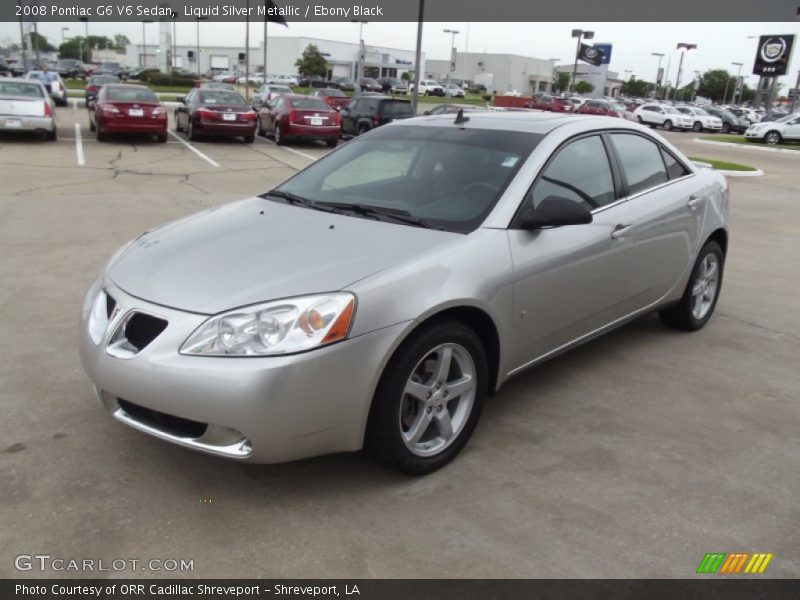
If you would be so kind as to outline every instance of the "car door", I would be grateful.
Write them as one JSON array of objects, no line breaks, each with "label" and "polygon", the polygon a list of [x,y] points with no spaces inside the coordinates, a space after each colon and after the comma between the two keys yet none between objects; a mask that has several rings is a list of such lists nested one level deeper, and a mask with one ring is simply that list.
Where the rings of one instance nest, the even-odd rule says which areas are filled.
[{"label": "car door", "polygon": [[707,203],[703,190],[698,188],[697,179],[691,171],[653,138],[636,132],[615,132],[608,135],[619,163],[623,188],[626,194],[633,245],[630,274],[621,308],[623,314],[631,313],[655,304],[679,283],[692,265],[694,256],[699,249],[699,239]]},{"label": "car door", "polygon": [[791,139],[795,140],[800,139],[800,117],[796,117],[787,123],[784,128],[784,132],[782,137],[786,139]]},{"label": "car door", "polygon": [[593,212],[593,223],[531,231],[509,229],[509,240],[515,277],[514,298],[515,321],[513,359],[517,366],[530,363],[598,330],[617,319],[628,276],[631,249],[629,209],[624,201],[618,201],[619,184],[612,170],[606,142],[598,132],[567,141],[544,166],[522,203],[535,209],[548,196],[560,196],[575,201]]},{"label": "car door", "polygon": [[358,113],[363,102],[361,99],[355,99],[345,109],[345,114],[341,115],[343,133],[355,135],[357,127],[356,125],[358,117]]}]

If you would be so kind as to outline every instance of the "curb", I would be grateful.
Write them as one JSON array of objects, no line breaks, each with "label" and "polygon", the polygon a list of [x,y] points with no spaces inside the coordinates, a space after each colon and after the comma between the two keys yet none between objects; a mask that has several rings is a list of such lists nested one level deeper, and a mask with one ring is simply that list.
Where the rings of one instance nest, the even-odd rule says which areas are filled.
[{"label": "curb", "polygon": [[758,169],[754,171],[740,171],[718,170],[718,171],[727,177],[756,177],[764,175],[764,170]]},{"label": "curb", "polygon": [[787,149],[781,148],[773,148],[757,145],[753,143],[743,144],[706,140],[699,138],[694,138],[693,141],[699,143],[724,147],[739,148],[748,148],[759,151],[766,152],[773,152],[793,154],[800,155],[800,150]]}]

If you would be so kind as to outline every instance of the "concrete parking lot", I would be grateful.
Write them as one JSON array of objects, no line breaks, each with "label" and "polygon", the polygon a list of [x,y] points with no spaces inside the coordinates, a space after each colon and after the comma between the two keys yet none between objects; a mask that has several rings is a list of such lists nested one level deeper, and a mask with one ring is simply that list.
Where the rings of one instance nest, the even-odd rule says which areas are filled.
[{"label": "concrete parking lot", "polygon": [[692,134],[667,134],[687,154],[744,162],[764,169],[764,177],[731,180],[731,240],[722,294],[715,317],[704,330],[689,335],[665,328],[653,315],[516,377],[490,402],[468,447],[454,463],[429,477],[413,479],[382,469],[360,454],[331,456],[277,466],[244,465],[192,453],[115,424],[96,404],[76,352],[77,318],[83,293],[114,249],[149,226],[263,191],[328,151],[323,145],[276,146],[269,140],[193,143],[172,134],[168,144],[125,137],[98,144],[90,133],[83,109],[58,109],[59,141],[51,144],[30,138],[0,137],[0,483],[0,577],[42,575],[13,568],[16,555],[39,553],[70,559],[163,558],[193,559],[194,571],[174,576],[225,577],[692,577],[705,552],[773,552],[766,576],[800,576],[800,371],[800,271],[797,248],[800,237],[800,156],[695,144]]}]

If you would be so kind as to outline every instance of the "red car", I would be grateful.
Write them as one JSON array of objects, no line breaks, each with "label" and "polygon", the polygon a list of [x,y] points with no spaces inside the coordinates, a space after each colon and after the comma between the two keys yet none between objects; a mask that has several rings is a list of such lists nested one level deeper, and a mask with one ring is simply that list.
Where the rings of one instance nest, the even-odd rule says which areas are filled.
[{"label": "red car", "polygon": [[576,112],[576,113],[625,118],[625,114],[627,110],[624,104],[616,102],[612,102],[603,100],[587,100]]},{"label": "red car", "polygon": [[541,95],[543,96],[534,97],[530,107],[535,109],[553,112],[574,112],[573,104],[570,100],[548,95]]},{"label": "red car", "polygon": [[160,143],[167,142],[167,111],[152,91],[147,87],[139,85],[119,84],[105,84],[99,91],[95,101],[89,104],[89,113],[90,129],[95,132],[98,141],[105,141],[107,134],[120,133],[138,133],[156,135]]},{"label": "red car", "polygon": [[222,89],[194,88],[184,97],[177,98],[180,104],[175,111],[176,131],[185,131],[190,140],[196,140],[199,136],[208,135],[235,137],[243,137],[246,143],[252,143],[255,137],[257,114],[247,104],[244,98],[238,92]]},{"label": "red car", "polygon": [[348,105],[351,100],[352,99],[340,90],[328,88],[313,91],[310,95],[313,97],[318,97],[335,110],[340,110]]},{"label": "red car", "polygon": [[273,136],[276,143],[283,146],[291,139],[316,140],[324,140],[329,147],[336,147],[341,131],[341,118],[338,111],[334,110],[320,98],[311,96],[286,94],[280,96],[269,105],[262,108],[258,116],[258,130],[260,135],[269,134]]}]

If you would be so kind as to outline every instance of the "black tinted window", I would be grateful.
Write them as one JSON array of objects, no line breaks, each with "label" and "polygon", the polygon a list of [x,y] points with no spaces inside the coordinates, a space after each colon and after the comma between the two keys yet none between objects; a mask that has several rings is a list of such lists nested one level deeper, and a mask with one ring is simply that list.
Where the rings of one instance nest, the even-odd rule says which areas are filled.
[{"label": "black tinted window", "polygon": [[546,168],[528,195],[526,202],[530,202],[534,209],[546,198],[552,196],[567,198],[590,210],[600,207],[615,200],[615,193],[610,165],[604,144],[599,136],[592,136],[574,141],[559,151],[555,157]]},{"label": "black tinted window", "polygon": [[682,164],[669,152],[662,148],[661,149],[662,155],[666,166],[668,175],[670,179],[675,179],[689,174],[688,169]]},{"label": "black tinted window", "polygon": [[381,103],[380,113],[384,115],[391,116],[410,115],[412,112],[411,104],[409,102],[394,100],[386,100]]},{"label": "black tinted window", "polygon": [[629,193],[633,194],[665,182],[668,178],[664,163],[658,146],[653,142],[639,135],[627,134],[612,134],[611,137],[618,155],[629,186]]},{"label": "black tinted window", "polygon": [[115,102],[136,102],[159,103],[158,99],[152,91],[146,88],[134,88],[114,87],[112,86],[107,88],[107,92],[106,99]]}]

